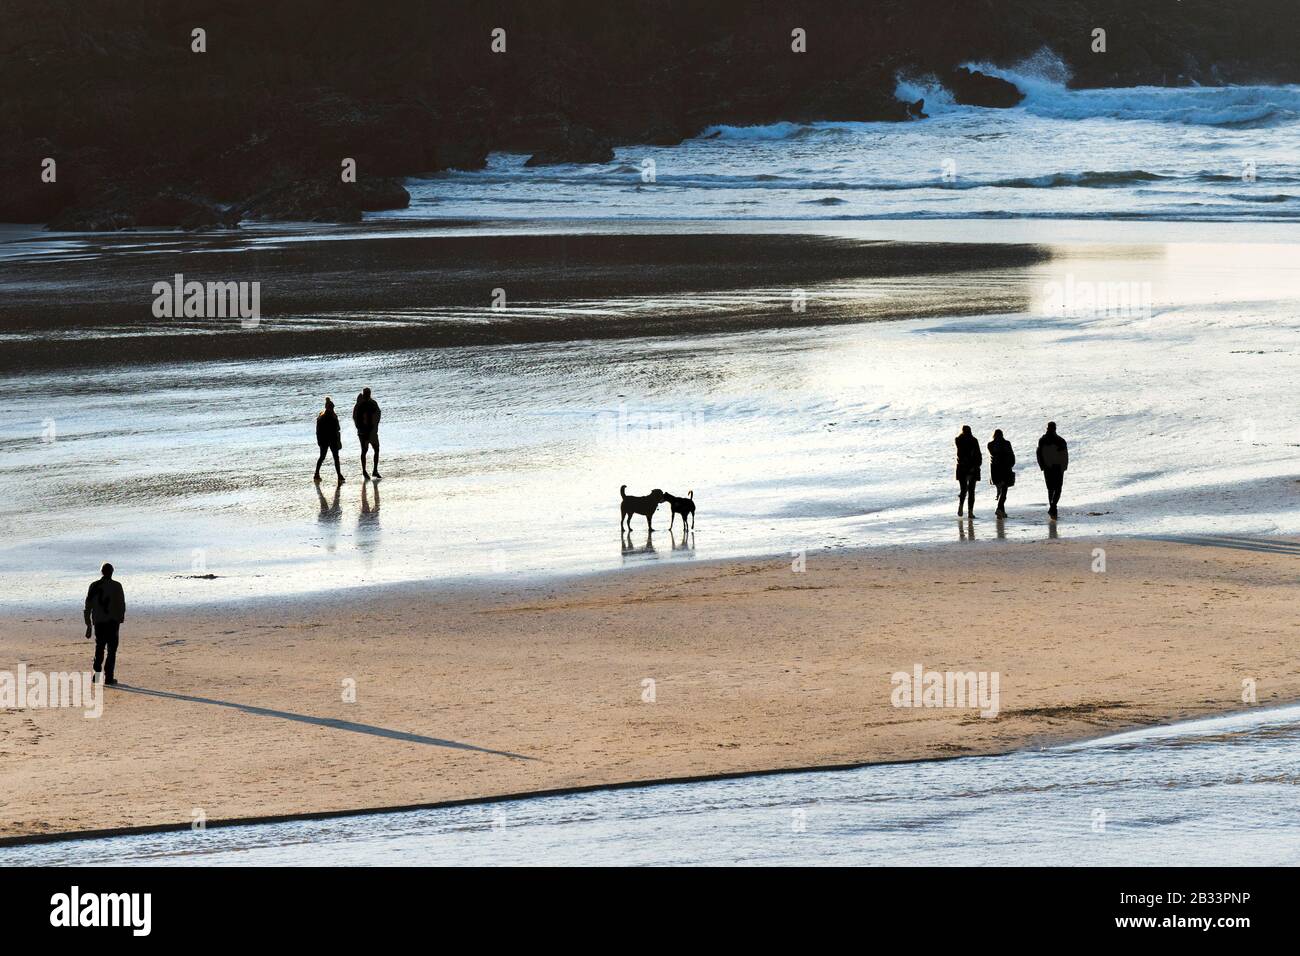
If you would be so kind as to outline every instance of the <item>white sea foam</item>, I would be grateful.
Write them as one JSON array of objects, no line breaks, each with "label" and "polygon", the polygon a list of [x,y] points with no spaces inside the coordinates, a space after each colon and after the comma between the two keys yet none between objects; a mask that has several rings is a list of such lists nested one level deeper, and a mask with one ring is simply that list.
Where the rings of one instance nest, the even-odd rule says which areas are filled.
[{"label": "white sea foam", "polygon": [[949,92],[935,76],[929,75],[919,76],[901,75],[896,78],[895,97],[906,103],[914,103],[919,100],[923,101],[923,111],[930,116],[934,116],[960,109]]},{"label": "white sea foam", "polygon": [[1037,116],[1066,120],[1103,118],[1120,120],[1238,128],[1287,126],[1300,120],[1300,86],[1216,86],[1143,86],[1123,88],[1068,89],[1069,69],[1048,49],[1009,68],[985,63],[969,63],[969,67],[1014,83],[1026,97],[1020,109]]},{"label": "white sea foam", "polygon": [[719,138],[737,142],[781,140],[802,136],[814,131],[814,126],[788,122],[779,122],[770,124],[745,126],[725,125],[714,125],[707,128],[699,135],[701,139]]}]

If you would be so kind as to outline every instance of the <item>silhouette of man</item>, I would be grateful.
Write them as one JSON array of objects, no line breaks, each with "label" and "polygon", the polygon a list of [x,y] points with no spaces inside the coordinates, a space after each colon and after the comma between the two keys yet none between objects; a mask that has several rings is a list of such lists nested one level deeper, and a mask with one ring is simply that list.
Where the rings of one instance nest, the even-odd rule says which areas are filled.
[{"label": "silhouette of man", "polygon": [[974,498],[976,485],[980,479],[980,471],[982,463],[982,454],[978,440],[974,437],[970,425],[963,425],[961,432],[955,440],[957,458],[956,478],[959,482],[959,501],[958,516],[962,516],[968,500],[970,516],[974,515]]},{"label": "silhouette of man", "polygon": [[372,446],[374,451],[374,463],[373,478],[378,479],[382,477],[378,471],[379,455],[379,441],[378,432],[381,414],[380,406],[371,396],[371,389],[367,386],[358,396],[353,411],[353,420],[356,428],[361,449],[361,467],[365,478],[373,477],[367,470],[367,452]]},{"label": "silhouette of man", "polygon": [[114,568],[110,563],[105,563],[101,569],[102,577],[90,585],[85,602],[84,617],[86,627],[85,638],[90,639],[93,627],[96,642],[93,669],[96,676],[103,670],[105,685],[114,685],[118,682],[114,677],[116,656],[119,640],[119,628],[125,617],[125,600],[122,585],[112,579]]},{"label": "silhouette of man", "polygon": [[1057,427],[1055,422],[1049,422],[1045,433],[1039,440],[1037,448],[1037,462],[1043,473],[1049,499],[1049,518],[1056,520],[1058,513],[1058,503],[1062,488],[1064,474],[1068,467],[1068,450],[1066,441],[1056,431]]}]

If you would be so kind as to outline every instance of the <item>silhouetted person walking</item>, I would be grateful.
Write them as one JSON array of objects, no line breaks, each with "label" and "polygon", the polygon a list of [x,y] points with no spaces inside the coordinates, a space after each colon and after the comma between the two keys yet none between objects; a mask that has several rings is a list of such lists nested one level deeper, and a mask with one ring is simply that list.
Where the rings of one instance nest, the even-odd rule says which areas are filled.
[{"label": "silhouetted person walking", "polygon": [[994,431],[993,440],[987,445],[990,455],[990,480],[998,492],[996,515],[1001,518],[1006,516],[1005,504],[1008,488],[1015,483],[1014,465],[1016,460],[1012,446],[1004,437],[1001,429]]},{"label": "silhouetted person walking", "polygon": [[975,488],[980,478],[980,471],[982,463],[982,454],[978,440],[973,435],[969,425],[963,425],[961,433],[955,439],[957,455],[956,477],[960,490],[958,516],[963,515],[965,506],[969,501],[969,513],[973,517]]},{"label": "silhouetted person walking", "polygon": [[376,480],[381,478],[378,468],[379,456],[379,441],[378,432],[381,414],[380,406],[371,396],[371,389],[367,386],[358,396],[352,413],[361,449],[361,463],[363,474],[367,479],[372,475],[367,470],[366,458],[368,449],[374,447],[374,467],[373,476]]},{"label": "silhouetted person walking", "polygon": [[93,668],[96,677],[103,671],[105,685],[113,685],[117,683],[114,677],[116,655],[119,641],[119,628],[125,617],[125,605],[124,592],[121,584],[111,579],[114,571],[112,564],[106,563],[101,568],[102,577],[90,585],[85,602],[84,615],[86,629],[85,638],[90,639],[93,627],[96,641]]},{"label": "silhouetted person walking", "polygon": [[316,421],[316,437],[320,451],[314,474],[314,482],[321,482],[320,468],[327,454],[332,451],[338,482],[342,484],[345,480],[341,470],[339,455],[341,448],[341,427],[331,398],[326,396],[324,410],[318,414]]},{"label": "silhouetted person walking", "polygon": [[1066,441],[1056,432],[1056,422],[1049,422],[1045,433],[1039,440],[1037,448],[1037,462],[1043,473],[1049,499],[1049,516],[1054,520],[1058,514],[1057,507],[1062,488],[1064,474],[1068,467],[1068,450]]}]

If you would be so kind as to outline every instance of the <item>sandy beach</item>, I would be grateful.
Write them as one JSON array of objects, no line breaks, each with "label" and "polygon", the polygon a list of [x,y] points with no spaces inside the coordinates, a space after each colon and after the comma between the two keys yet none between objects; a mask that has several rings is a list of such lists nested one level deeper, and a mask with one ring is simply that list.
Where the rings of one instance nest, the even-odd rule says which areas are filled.
[{"label": "sandy beach", "polygon": [[[123,631],[118,688],[109,690],[101,719],[85,719],[79,710],[32,709],[7,713],[0,742],[0,832],[5,837],[191,823],[197,810],[209,821],[417,804],[563,788],[778,769],[995,753],[1242,708],[1243,680],[1255,680],[1258,707],[1300,700],[1294,592],[1300,544],[1288,539],[1207,539],[1199,543],[1132,539],[1063,539],[811,553],[801,574],[787,557],[651,566],[523,586],[505,579],[476,584],[371,588],[289,600],[217,605],[159,614],[133,607]],[[74,607],[56,614],[10,613],[4,620],[6,667],[23,660],[31,671],[87,668],[91,651]],[[989,720],[970,707],[893,707],[891,673],[926,670],[999,673],[1000,714]],[[355,681],[355,702],[343,702],[348,681]],[[1102,548],[1106,571],[1093,571]]]},{"label": "sandy beach", "polygon": [[[367,942],[430,902],[409,869],[728,868],[774,883],[797,868],[889,870],[875,908],[933,935],[978,926],[1018,942],[1171,929],[1218,935],[1287,928],[1285,869],[1300,866],[1300,415],[1300,16],[1284,0],[1121,0],[829,3],[535,0],[439,7],[403,0],[377,10],[345,3],[45,4],[1,5],[0,228],[0,866],[8,939],[73,930],[194,945],[195,937],[341,943],[349,928],[319,916],[320,900],[345,900]],[[499,894],[452,895],[458,912],[500,911]],[[195,922],[195,900],[234,919]]]}]

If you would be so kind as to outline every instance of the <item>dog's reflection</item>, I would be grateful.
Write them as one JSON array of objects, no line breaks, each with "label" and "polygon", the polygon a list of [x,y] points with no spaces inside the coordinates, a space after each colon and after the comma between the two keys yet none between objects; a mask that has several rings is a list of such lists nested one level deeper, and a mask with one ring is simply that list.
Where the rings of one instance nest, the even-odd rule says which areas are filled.
[{"label": "dog's reflection", "polygon": [[680,544],[678,539],[677,532],[670,529],[670,536],[672,551],[676,552],[680,551],[690,553],[694,551],[694,532],[682,529]]},{"label": "dog's reflection", "polygon": [[647,530],[644,544],[639,547],[634,544],[632,532],[624,530],[621,535],[622,553],[624,557],[632,555],[651,555],[657,553],[653,543],[653,530]]}]

